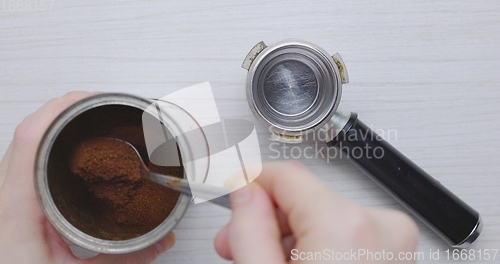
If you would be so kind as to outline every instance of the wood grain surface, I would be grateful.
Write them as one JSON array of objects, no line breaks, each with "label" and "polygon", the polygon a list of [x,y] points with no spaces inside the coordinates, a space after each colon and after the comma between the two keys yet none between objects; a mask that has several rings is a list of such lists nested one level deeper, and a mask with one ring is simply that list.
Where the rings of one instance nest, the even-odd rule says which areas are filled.
[{"label": "wood grain surface", "polygon": [[[52,0],[41,6],[40,1],[26,0],[24,6],[13,6],[6,0],[0,2],[0,153],[4,153],[19,122],[49,99],[73,90],[112,91],[131,93],[146,97],[160,97],[178,89],[205,81],[211,81],[222,118],[243,118],[253,121],[258,129],[264,161],[275,158],[269,144],[267,131],[252,115],[247,105],[244,91],[246,72],[240,66],[249,49],[260,40],[271,43],[287,38],[298,38],[318,44],[330,52],[340,52],[347,66],[351,82],[344,87],[341,109],[357,112],[364,122],[381,132],[396,131],[388,140],[447,187],[481,213],[484,223],[483,233],[472,249],[500,249],[500,165],[498,157],[500,146],[500,47],[500,1],[430,0],[400,1],[386,0],[336,1],[193,1],[98,1]],[[229,212],[208,204],[192,206],[175,230],[178,240],[174,248],[160,257],[155,263],[225,263],[215,252],[212,241],[216,233],[229,219]],[[366,206],[404,209],[345,159],[300,159],[336,192]],[[419,263],[457,263],[444,257],[447,246],[425,226],[419,222],[420,234],[419,251],[440,250],[442,254],[440,261],[425,259]],[[74,247],[79,256],[88,256],[92,254]],[[497,263],[490,261],[462,261],[461,263]],[[31,2],[31,12],[25,5]]]}]

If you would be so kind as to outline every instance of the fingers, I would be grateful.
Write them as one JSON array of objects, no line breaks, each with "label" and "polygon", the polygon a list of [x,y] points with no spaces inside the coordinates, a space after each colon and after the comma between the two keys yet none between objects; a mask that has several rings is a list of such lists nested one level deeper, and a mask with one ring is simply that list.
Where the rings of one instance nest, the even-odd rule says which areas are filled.
[{"label": "fingers", "polygon": [[[284,250],[285,257],[287,260],[295,242],[295,239],[291,233],[291,231],[288,225],[288,221],[285,215],[279,209],[275,209],[277,222],[279,227],[280,233],[282,237],[282,247]],[[218,254],[223,258],[229,260],[233,259],[229,246],[227,238],[228,224],[219,231],[214,240],[214,246]]]},{"label": "fingers", "polygon": [[[383,210],[369,209],[358,205],[334,193],[299,163],[291,162],[282,162],[263,165],[261,175],[252,183],[231,194],[233,212],[233,216],[228,226],[220,231],[215,241],[216,250],[223,257],[227,259],[233,259],[238,263],[246,263],[245,259],[251,259],[255,263],[260,263],[266,260],[258,257],[267,256],[275,257],[271,263],[279,263],[289,258],[292,248],[299,248],[303,251],[313,252],[326,247],[335,249],[341,252],[361,248],[375,251],[384,249],[395,252],[411,252],[416,248],[417,232],[415,224],[409,217],[402,213],[392,210]],[[258,245],[259,251],[248,251],[252,246]]]},{"label": "fingers", "polygon": [[151,263],[160,255],[166,251],[174,246],[175,242],[175,236],[173,232],[172,232],[154,245],[142,250],[136,252],[125,254],[115,255],[105,254],[101,254],[89,259],[79,260],[78,259],[78,263],[83,264],[120,264],[124,263],[135,264]]},{"label": "fingers", "polygon": [[296,240],[294,236],[292,235],[287,235],[282,238],[282,242],[283,254],[285,255],[285,259],[290,259],[292,250],[295,248]]},{"label": "fingers", "polygon": [[10,144],[7,150],[3,156],[1,161],[0,162],[0,189],[7,174],[8,164],[9,164],[12,150],[12,144]]},{"label": "fingers", "polygon": [[229,246],[227,237],[228,229],[228,225],[226,225],[219,231],[214,240],[214,246],[216,251],[219,255],[221,257],[227,260],[231,260],[233,259]]},{"label": "fingers", "polygon": [[278,223],[279,227],[281,231],[282,236],[286,236],[292,233],[289,225],[288,222],[287,216],[278,208],[274,210],[276,211],[276,216]]},{"label": "fingers", "polygon": [[71,92],[62,97],[51,100],[34,113],[28,116],[16,129],[12,145],[12,151],[6,178],[5,177],[4,184],[9,184],[9,189],[12,190],[11,194],[24,195],[28,192],[32,193],[32,188],[33,166],[38,145],[46,129],[59,113],[75,102],[93,94],[86,92]]},{"label": "fingers", "polygon": [[[7,215],[21,215],[32,216],[18,219],[18,221],[39,223],[43,219],[43,215],[37,203],[33,186],[33,171],[36,152],[40,141],[45,131],[56,116],[69,106],[75,102],[93,94],[86,92],[71,92],[62,97],[51,100],[34,113],[27,117],[16,129],[13,140],[11,144],[11,151],[9,154],[9,161],[5,178],[2,185],[2,192],[0,192],[0,201],[3,201],[3,213]],[[19,204],[18,201],[24,201]],[[25,230],[27,233],[31,230]]]},{"label": "fingers", "polygon": [[61,259],[70,261],[76,259],[67,243],[63,239],[57,232],[54,228],[50,223],[47,219],[43,224],[43,226],[45,233],[41,240],[39,243],[49,244],[52,253],[57,256]]},{"label": "fingers", "polygon": [[381,247],[385,249],[391,249],[395,252],[411,252],[416,248],[418,239],[418,228],[415,222],[407,215],[399,211],[387,209],[367,209],[372,216],[372,218],[376,224],[378,234],[381,239]]},{"label": "fingers", "polygon": [[[325,227],[332,227],[338,229],[339,233],[345,231],[345,226],[348,226],[350,220],[347,216],[351,215],[353,211],[357,211],[359,206],[348,200],[341,197],[332,191],[301,164],[297,162],[279,162],[264,165],[261,174],[256,180],[274,200],[278,207],[288,218],[288,224],[293,233],[296,238],[305,237],[312,233],[315,239],[319,243],[329,243],[332,239],[328,237],[326,232],[317,232],[318,228]],[[335,220],[335,224],[331,223]]]},{"label": "fingers", "polygon": [[[261,188],[259,184],[252,183],[234,192],[231,195],[232,217],[227,230],[227,238],[234,261],[239,264],[252,263],[285,263],[285,257],[282,253],[281,238],[281,233],[277,221],[274,207],[272,201],[265,191]],[[255,251],[258,247],[258,252]]]},{"label": "fingers", "polygon": [[77,101],[94,94],[89,92],[75,91],[77,92],[70,92],[61,97],[51,99],[35,112],[26,117],[18,126],[14,134],[14,144],[21,146],[30,145],[33,143],[37,143],[53,119],[70,105]]}]

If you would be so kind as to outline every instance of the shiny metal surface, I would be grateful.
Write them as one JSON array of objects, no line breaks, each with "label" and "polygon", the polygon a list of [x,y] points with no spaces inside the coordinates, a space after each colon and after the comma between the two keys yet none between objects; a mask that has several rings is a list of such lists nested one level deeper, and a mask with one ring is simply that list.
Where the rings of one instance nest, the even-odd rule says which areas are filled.
[{"label": "shiny metal surface", "polygon": [[340,72],[336,63],[326,51],[315,45],[307,42],[296,40],[286,40],[266,47],[253,59],[248,71],[247,80],[247,100],[251,109],[256,117],[265,124],[269,125],[272,132],[278,135],[283,135],[287,137],[296,137],[320,128],[328,122],[335,112],[340,102],[342,86]]},{"label": "shiny metal surface", "polygon": [[275,65],[264,74],[264,82],[263,86],[264,98],[273,110],[283,115],[288,115],[292,116],[302,113],[311,107],[317,98],[318,92],[318,84],[315,73],[305,64],[299,61],[293,60],[288,60]]},{"label": "shiny metal surface", "polygon": [[261,41],[254,46],[247,55],[243,62],[242,63],[241,67],[245,69],[245,70],[249,70],[250,67],[256,57],[261,51],[267,47],[267,45],[262,41]]},{"label": "shiny metal surface", "polygon": [[324,139],[325,139],[325,142],[329,142],[333,140],[344,128],[347,124],[350,118],[351,114],[351,112],[345,112],[337,111],[332,117],[319,131],[320,135],[319,138]]},{"label": "shiny metal surface", "polygon": [[[96,252],[114,254],[118,254],[136,251],[145,248],[154,244],[169,233],[176,225],[182,217],[190,204],[191,196],[185,195],[181,195],[175,207],[168,217],[158,226],[149,232],[136,238],[125,240],[107,240],[94,237],[87,234],[78,229],[69,222],[59,210],[54,201],[49,188],[47,168],[50,154],[53,146],[58,136],[67,124],[79,115],[91,109],[104,106],[113,105],[121,105],[145,110],[152,102],[152,101],[135,96],[126,94],[114,94],[110,93],[93,96],[80,101],[71,106],[57,117],[48,128],[42,139],[38,149],[35,161],[34,181],[36,194],[41,208],[48,220],[57,231],[60,234],[68,240],[82,247]],[[188,142],[182,142],[182,136],[178,145],[182,156],[188,157],[192,157],[193,154]],[[185,172],[185,177],[191,173],[196,169],[193,165],[184,166]]]},{"label": "shiny metal surface", "polygon": [[482,231],[483,227],[483,223],[481,219],[481,217],[479,217],[478,221],[475,228],[472,231],[468,237],[462,242],[456,245],[453,245],[453,247],[462,248],[466,248],[470,246],[480,235]]},{"label": "shiny metal surface", "polygon": [[230,190],[225,188],[210,185],[202,183],[190,182],[185,179],[180,179],[173,176],[165,175],[147,170],[146,177],[147,178],[152,181],[187,195],[192,195],[196,192],[196,197],[201,198],[210,202],[221,206],[226,208],[231,209],[230,205],[229,196]]}]

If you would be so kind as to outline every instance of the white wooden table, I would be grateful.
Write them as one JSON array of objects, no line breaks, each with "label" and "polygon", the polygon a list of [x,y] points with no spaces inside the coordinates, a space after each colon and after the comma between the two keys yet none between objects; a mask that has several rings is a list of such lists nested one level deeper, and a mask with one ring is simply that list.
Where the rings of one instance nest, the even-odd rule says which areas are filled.
[{"label": "white wooden table", "polygon": [[[286,38],[299,38],[313,42],[332,52],[339,52],[347,64],[351,83],[345,86],[341,109],[358,112],[361,118],[375,129],[396,130],[398,138],[388,138],[395,146],[481,213],[485,225],[482,235],[472,249],[500,249],[500,165],[498,157],[500,146],[500,88],[500,1],[437,1],[429,0],[407,1],[260,1],[96,1],[55,0],[45,2],[26,0],[22,9],[6,0],[0,3],[0,154],[6,150],[16,125],[28,114],[36,110],[46,100],[72,90],[118,91],[137,94],[146,97],[160,97],[178,89],[204,81],[211,81],[221,114],[225,118],[247,118],[258,125],[265,160],[271,160],[267,131],[255,119],[247,106],[244,89],[246,73],[240,65],[248,50],[260,39],[270,43]],[[208,204],[192,206],[176,230],[178,241],[173,249],[160,257],[156,263],[223,263],[213,249],[212,240],[216,233],[229,219],[229,212]],[[363,205],[404,209],[346,160],[303,159],[304,163],[333,189]],[[421,234],[418,251],[425,252],[447,249],[446,245],[426,227],[419,222]],[[420,262],[447,263],[442,253],[440,261],[425,260]],[[32,11],[25,11],[30,2]]]}]

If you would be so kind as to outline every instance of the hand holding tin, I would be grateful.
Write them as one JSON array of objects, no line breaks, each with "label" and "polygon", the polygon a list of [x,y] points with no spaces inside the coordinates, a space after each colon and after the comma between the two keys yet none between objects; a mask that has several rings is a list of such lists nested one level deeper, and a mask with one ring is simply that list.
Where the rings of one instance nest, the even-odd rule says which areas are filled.
[{"label": "hand holding tin", "polygon": [[55,117],[70,105],[91,95],[89,92],[72,92],[62,97],[51,100],[34,113],[29,116],[18,126],[13,140],[0,163],[0,224],[0,258],[2,263],[73,263],[88,264],[93,263],[97,264],[102,263],[110,264],[115,263],[150,263],[160,254],[172,247],[175,242],[175,236],[171,233],[155,244],[142,250],[131,253],[119,255],[102,254],[86,259],[80,259],[74,256],[69,247],[46,218],[36,199],[33,178],[33,166],[38,145],[45,131]]}]

